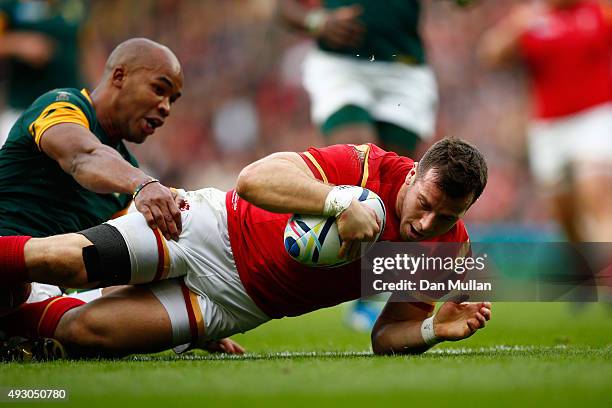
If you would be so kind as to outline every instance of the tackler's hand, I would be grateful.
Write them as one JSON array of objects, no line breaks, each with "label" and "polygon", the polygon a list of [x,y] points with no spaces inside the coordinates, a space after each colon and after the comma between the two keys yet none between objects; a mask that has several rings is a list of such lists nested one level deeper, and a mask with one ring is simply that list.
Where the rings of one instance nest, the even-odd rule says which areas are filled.
[{"label": "tackler's hand", "polygon": [[176,194],[171,189],[160,184],[157,180],[152,179],[147,182],[143,183],[142,187],[135,192],[134,197],[134,202],[137,210],[143,214],[149,226],[153,229],[159,228],[160,231],[167,240],[178,240],[180,234],[182,230],[181,213],[176,201]]}]

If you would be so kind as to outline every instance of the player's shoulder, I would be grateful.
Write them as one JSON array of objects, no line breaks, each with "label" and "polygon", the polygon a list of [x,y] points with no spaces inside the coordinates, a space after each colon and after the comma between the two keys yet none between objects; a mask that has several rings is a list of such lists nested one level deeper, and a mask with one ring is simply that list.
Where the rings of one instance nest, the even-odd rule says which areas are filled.
[{"label": "player's shoulder", "polygon": [[41,112],[46,112],[61,109],[73,111],[80,111],[91,122],[95,117],[95,112],[89,95],[86,90],[81,90],[74,88],[58,88],[49,91],[43,94],[34,101],[26,111],[26,113],[33,114],[35,119]]},{"label": "player's shoulder", "polygon": [[380,159],[391,162],[406,163],[411,165],[414,163],[414,159],[404,156],[402,156],[392,151],[386,150],[373,143],[369,143],[365,145],[369,150],[369,157],[372,159]]},{"label": "player's shoulder", "polygon": [[32,106],[37,106],[48,105],[54,103],[71,103],[88,107],[92,106],[89,95],[86,90],[79,90],[75,88],[56,88],[44,93],[33,102]]},{"label": "player's shoulder", "polygon": [[368,160],[368,164],[373,172],[381,174],[387,180],[400,180],[400,183],[404,181],[403,179],[414,166],[414,160],[405,156],[401,156],[394,152],[385,150],[374,144],[368,144],[369,149]]}]

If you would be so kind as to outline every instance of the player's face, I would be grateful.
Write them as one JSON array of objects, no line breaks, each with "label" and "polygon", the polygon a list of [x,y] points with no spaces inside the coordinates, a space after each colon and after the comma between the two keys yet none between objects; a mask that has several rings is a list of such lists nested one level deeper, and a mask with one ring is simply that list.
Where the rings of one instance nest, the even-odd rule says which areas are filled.
[{"label": "player's face", "polygon": [[405,192],[404,200],[401,207],[400,220],[400,234],[403,240],[412,242],[426,240],[443,234],[450,230],[465,213],[472,202],[472,195],[462,198],[450,198],[435,184],[436,176],[435,169],[431,169],[421,177],[410,180]]},{"label": "player's face", "polygon": [[157,128],[162,126],[170,113],[172,104],[180,97],[183,81],[182,73],[179,66],[173,66],[169,63],[163,63],[153,67],[138,69],[127,75],[121,93],[121,108],[119,113],[123,118],[121,125],[121,132],[123,139],[136,143],[143,143],[147,137],[153,134]]}]

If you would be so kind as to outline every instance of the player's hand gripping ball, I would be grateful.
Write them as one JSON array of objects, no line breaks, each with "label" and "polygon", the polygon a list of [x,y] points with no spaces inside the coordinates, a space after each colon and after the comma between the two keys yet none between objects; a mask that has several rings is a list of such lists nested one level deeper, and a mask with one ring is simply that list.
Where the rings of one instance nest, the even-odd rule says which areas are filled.
[{"label": "player's hand gripping ball", "polygon": [[[288,221],[285,228],[284,241],[286,251],[295,260],[305,265],[325,267],[341,266],[352,261],[344,258],[339,258],[338,253],[342,242],[339,236],[335,217],[327,217],[323,216],[294,214]],[[365,188],[354,186],[346,186],[358,201],[374,210],[381,224],[380,230],[374,242],[363,242],[366,246],[364,254],[370,249],[383,233],[386,219],[386,210],[383,202],[377,194]]]}]

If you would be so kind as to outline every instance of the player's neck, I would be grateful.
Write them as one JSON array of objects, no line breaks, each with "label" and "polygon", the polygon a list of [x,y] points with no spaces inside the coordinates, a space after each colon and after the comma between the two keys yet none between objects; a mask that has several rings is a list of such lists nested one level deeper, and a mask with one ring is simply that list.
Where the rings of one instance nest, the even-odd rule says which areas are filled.
[{"label": "player's neck", "polygon": [[120,142],[121,138],[119,129],[112,120],[113,115],[110,113],[113,111],[112,104],[108,102],[112,100],[108,95],[104,95],[105,90],[97,88],[91,93],[92,106],[93,105],[98,121],[103,129],[112,145],[116,145]]}]

